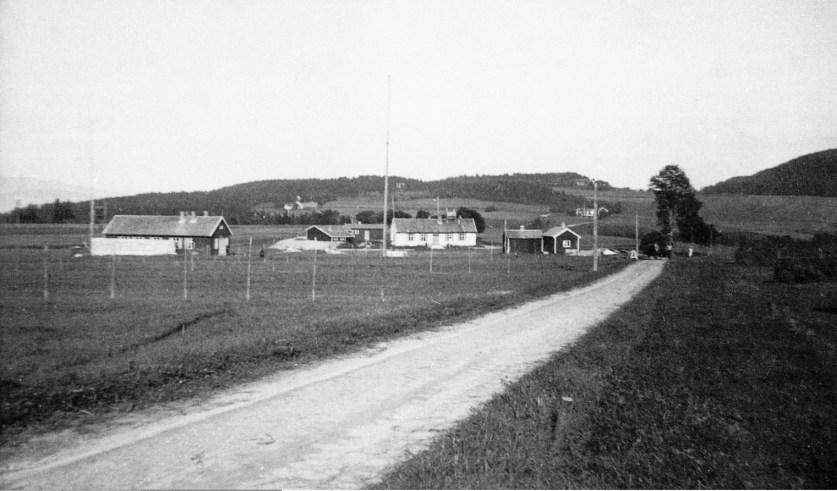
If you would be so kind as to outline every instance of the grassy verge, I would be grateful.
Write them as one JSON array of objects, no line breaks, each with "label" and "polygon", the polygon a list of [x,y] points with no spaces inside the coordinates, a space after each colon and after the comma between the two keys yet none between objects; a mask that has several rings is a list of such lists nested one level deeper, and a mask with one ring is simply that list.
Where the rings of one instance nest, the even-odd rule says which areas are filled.
[{"label": "grassy verge", "polygon": [[[250,261],[245,257],[198,257],[185,261],[182,256],[151,258],[70,258],[66,251],[15,249],[0,259],[0,408],[3,443],[15,443],[23,432],[100,421],[104,415],[169,401],[208,395],[215,389],[254,379],[276,370],[354,350],[383,339],[434,328],[593,281],[625,267],[625,259],[604,260],[598,274],[590,272],[590,259],[554,256],[502,257],[485,250],[436,252],[412,251],[409,257],[382,261],[377,254],[318,255],[303,253]],[[46,276],[50,296],[43,297]],[[184,283],[189,293],[183,298]]]},{"label": "grassy verge", "polygon": [[509,387],[465,421],[433,442],[432,446],[391,471],[378,486],[385,488],[827,488],[837,487],[837,367],[835,363],[837,283],[785,285],[772,282],[769,269],[740,267],[707,257],[670,263],[663,276],[615,317],[596,327],[573,347]]}]

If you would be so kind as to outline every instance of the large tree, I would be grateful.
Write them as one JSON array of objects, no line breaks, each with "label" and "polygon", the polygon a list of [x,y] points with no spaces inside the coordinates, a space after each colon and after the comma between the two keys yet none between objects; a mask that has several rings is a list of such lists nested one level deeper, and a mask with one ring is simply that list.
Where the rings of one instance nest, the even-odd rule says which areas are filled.
[{"label": "large tree", "polygon": [[668,237],[669,244],[673,243],[675,227],[680,237],[686,240],[701,242],[707,241],[713,229],[703,221],[699,214],[702,204],[696,197],[696,193],[684,171],[676,165],[666,165],[657,175],[652,177],[650,182],[657,204],[657,214],[658,224],[662,233]]}]

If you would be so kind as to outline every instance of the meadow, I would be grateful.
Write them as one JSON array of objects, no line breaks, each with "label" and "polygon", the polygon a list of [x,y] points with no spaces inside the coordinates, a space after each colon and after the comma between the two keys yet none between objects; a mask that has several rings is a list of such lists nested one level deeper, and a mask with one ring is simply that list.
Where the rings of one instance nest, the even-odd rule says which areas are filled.
[{"label": "meadow", "polygon": [[[298,235],[301,230],[270,227],[236,228],[232,257],[185,255],[158,257],[71,257],[68,236],[83,241],[86,231],[83,227],[65,229],[62,234],[36,227],[4,229],[0,262],[0,341],[3,439],[34,423],[65,424],[115,410],[130,410],[150,404],[196,396],[276,370],[355,349],[389,337],[440,326],[583,284],[622,268],[628,262],[621,258],[602,259],[598,273],[591,272],[591,258],[544,256],[504,256],[496,249],[478,248],[445,252],[410,251],[408,257],[382,259],[379,251],[357,251],[338,255],[308,252],[258,257],[261,246],[279,238]],[[41,243],[63,244],[43,250]]]},{"label": "meadow", "polygon": [[671,260],[660,278],[612,317],[587,333],[572,348],[557,355],[503,391],[461,423],[435,438],[431,446],[390,471],[375,487],[395,489],[835,489],[837,482],[837,332],[834,328],[837,311],[837,283],[784,284],[773,281],[771,269],[733,264],[727,250],[725,254]]}]

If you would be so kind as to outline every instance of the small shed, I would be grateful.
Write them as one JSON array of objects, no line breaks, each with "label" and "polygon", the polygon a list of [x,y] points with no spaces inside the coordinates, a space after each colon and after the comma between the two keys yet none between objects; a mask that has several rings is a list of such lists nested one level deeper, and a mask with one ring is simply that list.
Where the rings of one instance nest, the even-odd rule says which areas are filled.
[{"label": "small shed", "polygon": [[353,224],[346,224],[346,226],[354,235],[354,244],[357,246],[361,244],[381,244],[383,241],[383,224],[375,224],[355,223]]},{"label": "small shed", "polygon": [[504,230],[503,237],[504,253],[509,254],[539,254],[543,252],[543,231],[535,229],[529,231],[522,226],[519,230]]},{"label": "small shed", "polygon": [[308,240],[332,242],[341,242],[343,243],[352,242],[354,238],[354,234],[349,228],[344,225],[316,225],[306,228],[306,237]]},{"label": "small shed", "polygon": [[543,233],[543,241],[544,251],[554,254],[565,254],[569,250],[573,250],[577,253],[580,249],[580,235],[568,228],[565,223],[561,223],[561,227],[553,227]]},{"label": "small shed", "polygon": [[223,216],[209,216],[207,212],[200,216],[196,216],[195,211],[190,213],[180,212],[179,216],[133,215],[115,215],[102,233],[106,239],[132,239],[172,241],[176,251],[203,251],[215,255],[228,255],[230,245],[231,231]]}]

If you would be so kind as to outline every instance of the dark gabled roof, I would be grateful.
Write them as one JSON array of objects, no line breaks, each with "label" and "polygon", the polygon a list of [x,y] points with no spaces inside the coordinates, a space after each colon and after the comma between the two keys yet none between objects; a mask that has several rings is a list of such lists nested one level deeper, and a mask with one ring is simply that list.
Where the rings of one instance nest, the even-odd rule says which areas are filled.
[{"label": "dark gabled roof", "polygon": [[579,238],[581,238],[579,234],[566,227],[554,227],[549,229],[545,232],[543,232],[543,236],[548,236],[554,238],[566,232],[568,232],[574,235]]},{"label": "dark gabled roof", "polygon": [[421,219],[409,218],[395,218],[392,222],[392,228],[397,233],[429,233],[433,234],[438,233],[477,233],[476,225],[472,218],[463,218],[456,220]]},{"label": "dark gabled roof", "polygon": [[188,215],[182,216],[115,215],[105,229],[103,235],[155,236],[172,237],[211,237],[222,223],[229,231],[229,227],[222,216],[194,216]]},{"label": "dark gabled roof", "polygon": [[333,238],[347,238],[354,237],[355,234],[345,225],[314,225],[306,228],[306,233],[310,230],[314,228],[318,229],[325,234]]},{"label": "dark gabled roof", "polygon": [[543,236],[543,232],[540,230],[527,230],[523,229],[519,230],[511,229],[504,231],[506,237],[513,239],[538,239],[542,240]]}]

